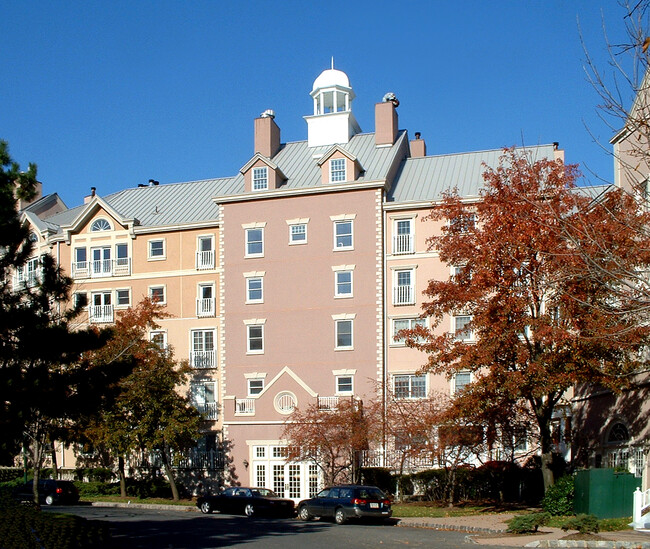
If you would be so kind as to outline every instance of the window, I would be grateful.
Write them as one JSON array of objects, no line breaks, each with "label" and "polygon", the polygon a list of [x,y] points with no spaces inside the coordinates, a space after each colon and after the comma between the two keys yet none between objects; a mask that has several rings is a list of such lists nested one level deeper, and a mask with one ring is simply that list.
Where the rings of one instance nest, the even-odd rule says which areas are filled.
[{"label": "window", "polygon": [[346,181],[346,162],[344,158],[330,159],[330,182],[339,182]]},{"label": "window", "polygon": [[116,290],[116,306],[130,306],[130,289],[120,289]]},{"label": "window", "polygon": [[343,270],[341,271],[335,271],[335,297],[352,297],[353,293],[353,289],[352,270]]},{"label": "window", "polygon": [[335,320],[336,338],[336,349],[352,349],[353,345],[353,320]]},{"label": "window", "polygon": [[263,277],[251,277],[246,279],[246,303],[259,303],[263,302]]},{"label": "window", "polygon": [[253,168],[252,181],[252,190],[264,190],[268,189],[268,167],[257,167]]},{"label": "window", "polygon": [[149,288],[149,297],[154,303],[163,304],[165,303],[165,286],[153,286]]},{"label": "window", "polygon": [[[391,344],[398,345],[405,345],[405,338],[399,338],[397,334],[402,330],[409,330],[413,329],[418,326],[426,328],[426,319],[416,318],[406,318],[402,319],[393,319],[393,328],[392,333],[393,339]],[[421,338],[418,338],[418,341],[421,341]]]},{"label": "window", "polygon": [[[277,411],[283,414],[288,414],[292,412],[295,408],[297,404],[297,400],[295,395],[288,391],[284,391],[277,394],[274,400],[274,406]],[[283,456],[278,455],[278,456],[275,455],[275,447],[274,449],[274,457],[282,457],[286,457],[287,453],[287,448],[283,448]]]},{"label": "window", "polygon": [[471,372],[467,371],[456,372],[453,379],[454,383],[453,393],[457,394],[465,389],[467,385],[471,382]]},{"label": "window", "polygon": [[402,219],[398,220],[395,220],[394,226],[393,245],[393,254],[404,254],[413,253],[414,249],[413,238],[413,219]]},{"label": "window", "polygon": [[215,330],[211,329],[202,330],[191,330],[191,342],[190,365],[196,368],[216,368],[215,343]]},{"label": "window", "polygon": [[336,376],[336,394],[353,394],[353,376]]},{"label": "window", "polygon": [[91,255],[92,259],[91,264],[91,276],[96,277],[112,276],[111,246],[102,246],[91,248]]},{"label": "window", "polygon": [[[256,446],[255,449],[255,457],[258,458],[265,458],[266,456],[266,447],[264,446]],[[264,486],[262,485],[257,485],[260,486]]]},{"label": "window", "polygon": [[264,326],[252,324],[247,326],[247,352],[251,354],[260,354],[264,352]]},{"label": "window", "polygon": [[150,341],[161,349],[166,349],[167,345],[167,332],[163,331],[151,331],[150,334]]},{"label": "window", "polygon": [[348,220],[343,221],[338,221],[334,223],[334,246],[335,250],[342,250],[351,249],[353,246],[353,222]]},{"label": "window", "polygon": [[263,391],[264,387],[264,378],[252,378],[247,380],[248,390],[248,396],[253,396],[259,394]]},{"label": "window", "polygon": [[261,228],[256,228],[252,229],[246,229],[246,257],[258,257],[263,256],[264,252],[263,238],[264,234],[264,230]]},{"label": "window", "polygon": [[213,269],[215,265],[215,256],[213,242],[213,236],[202,236],[197,238],[196,268],[199,270]]},{"label": "window", "polygon": [[289,225],[290,234],[289,232],[289,244],[303,244],[307,242],[307,225],[303,223],[299,224]]},{"label": "window", "polygon": [[197,307],[197,317],[210,317],[215,316],[215,307],[214,284],[210,283],[199,284],[198,288]]},{"label": "window", "polygon": [[113,267],[114,275],[130,275],[130,259],[128,253],[128,245],[125,243],[120,243],[115,246],[116,259]]},{"label": "window", "polygon": [[165,242],[163,238],[158,240],[150,240],[149,243],[149,256],[148,254],[149,259],[165,259]]},{"label": "window", "polygon": [[415,398],[425,398],[427,393],[426,388],[426,375],[419,375],[409,374],[407,375],[394,375],[394,394],[397,399]]},{"label": "window", "polygon": [[108,220],[101,218],[95,220],[91,225],[90,232],[96,232],[107,231],[111,230],[111,225]]},{"label": "window", "polygon": [[86,292],[75,292],[73,295],[73,304],[75,308],[81,308],[87,306],[88,302],[88,297]]},{"label": "window", "polygon": [[89,319],[91,323],[106,323],[113,322],[113,316],[112,291],[105,291],[103,292],[96,292],[91,294],[91,304],[89,308]]},{"label": "window", "polygon": [[455,339],[459,341],[470,341],[474,339],[472,330],[467,326],[472,322],[472,317],[469,315],[463,315],[459,316],[454,316],[454,331]]},{"label": "window", "polygon": [[414,269],[401,269],[399,270],[395,270],[393,275],[394,283],[393,305],[415,304],[414,275]]},{"label": "window", "polygon": [[463,213],[454,218],[450,220],[449,226],[452,232],[457,233],[463,234],[468,233],[473,230],[476,226],[476,214],[472,213]]},{"label": "window", "polygon": [[80,247],[74,249],[74,255],[75,261],[74,270],[87,270],[87,251],[86,247]]}]

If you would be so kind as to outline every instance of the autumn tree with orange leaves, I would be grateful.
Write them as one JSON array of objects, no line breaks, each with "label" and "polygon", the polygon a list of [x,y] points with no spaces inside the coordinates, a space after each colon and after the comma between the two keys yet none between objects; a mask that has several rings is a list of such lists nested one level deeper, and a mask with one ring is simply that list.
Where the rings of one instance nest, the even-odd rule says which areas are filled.
[{"label": "autumn tree with orange leaves", "polygon": [[321,471],[326,485],[348,481],[357,482],[359,478],[359,461],[361,452],[368,449],[370,443],[380,437],[381,423],[378,403],[370,403],[366,407],[361,400],[340,397],[337,407],[330,409],[322,409],[317,402],[302,409],[295,409],[285,423],[282,438],[288,443],[286,461],[312,461]]},{"label": "autumn tree with orange leaves", "polygon": [[[450,279],[429,281],[422,315],[432,317],[433,329],[418,327],[408,333],[407,344],[429,354],[423,370],[450,376],[459,371],[472,371],[474,380],[456,399],[466,402],[466,409],[487,412],[492,406],[526,404],[534,416],[542,455],[542,467],[545,489],[553,483],[551,421],[555,407],[569,388],[583,380],[620,390],[629,375],[640,366],[640,352],[648,338],[648,327],[632,314],[622,315],[612,313],[607,306],[618,298],[612,289],[618,282],[607,277],[610,270],[604,267],[601,279],[583,275],[587,267],[579,230],[566,238],[564,226],[587,227],[599,234],[599,245],[608,252],[599,254],[604,266],[642,270],[644,259],[629,252],[628,246],[634,242],[640,213],[626,203],[622,194],[613,193],[603,202],[596,201],[577,187],[578,169],[550,159],[531,160],[525,150],[506,149],[497,167],[485,169],[485,185],[478,200],[470,204],[454,191],[448,192],[440,204],[431,211],[429,219],[447,222],[440,235],[429,238],[430,249],[439,253],[440,260],[456,268]],[[466,315],[472,320],[462,329],[473,334],[472,340],[436,330],[449,316]],[[612,224],[607,208],[618,207],[630,221],[626,224]]]}]

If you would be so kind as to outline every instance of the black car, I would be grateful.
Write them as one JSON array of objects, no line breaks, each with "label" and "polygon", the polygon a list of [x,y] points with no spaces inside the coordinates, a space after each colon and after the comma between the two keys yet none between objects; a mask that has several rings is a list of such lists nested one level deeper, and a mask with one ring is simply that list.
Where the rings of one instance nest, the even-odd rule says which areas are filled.
[{"label": "black car", "polygon": [[[48,479],[38,480],[39,503],[45,503],[46,505],[63,504],[76,504],[79,500],[79,493],[73,482],[69,481]],[[33,480],[32,480],[13,490],[13,495],[16,500],[28,502],[33,501]]]},{"label": "black car", "polygon": [[203,513],[209,514],[215,511],[232,514],[243,514],[249,517],[259,515],[292,517],[294,513],[294,501],[287,499],[281,498],[271,490],[264,488],[231,487],[216,495],[209,495],[198,497],[197,506]]},{"label": "black car", "polygon": [[301,501],[298,506],[298,515],[300,519],[306,521],[316,517],[332,517],[337,524],[344,524],[348,519],[357,518],[376,518],[385,519],[391,517],[392,513],[390,501],[382,490],[374,486],[352,485],[343,485],[326,488],[319,493],[313,498]]}]

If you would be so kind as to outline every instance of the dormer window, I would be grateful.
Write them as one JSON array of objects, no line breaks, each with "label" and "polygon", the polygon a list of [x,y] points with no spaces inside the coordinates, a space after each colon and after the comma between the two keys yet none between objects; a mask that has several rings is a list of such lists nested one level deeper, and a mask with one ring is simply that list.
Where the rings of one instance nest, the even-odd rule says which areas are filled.
[{"label": "dormer window", "polygon": [[257,167],[253,169],[252,185],[253,191],[264,190],[268,189],[268,167]]},{"label": "dormer window", "polygon": [[96,220],[92,223],[91,228],[90,227],[91,232],[96,232],[107,231],[111,230],[111,226],[110,223],[105,219],[101,218]]},{"label": "dormer window", "polygon": [[330,160],[330,182],[341,182],[347,180],[346,173],[346,162],[344,158],[336,158]]}]

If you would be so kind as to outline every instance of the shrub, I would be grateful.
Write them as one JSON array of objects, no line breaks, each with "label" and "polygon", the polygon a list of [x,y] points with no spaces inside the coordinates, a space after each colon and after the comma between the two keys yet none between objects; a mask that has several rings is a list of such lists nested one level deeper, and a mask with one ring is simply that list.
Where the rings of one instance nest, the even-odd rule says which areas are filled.
[{"label": "shrub", "polygon": [[545,495],[542,499],[541,504],[543,510],[553,516],[558,516],[571,515],[573,512],[574,486],[574,478],[571,476],[564,476],[557,480],[555,484],[549,487]]},{"label": "shrub", "polygon": [[508,528],[508,532],[517,534],[532,533],[537,532],[539,526],[546,525],[551,517],[548,513],[543,512],[541,513],[533,513],[522,515],[517,515],[508,521],[507,520]]},{"label": "shrub", "polygon": [[599,532],[599,525],[597,517],[593,515],[580,514],[567,520],[561,525],[561,529],[565,531],[570,530],[578,530],[578,532],[582,534]]},{"label": "shrub", "polygon": [[376,486],[385,492],[393,494],[395,493],[396,483],[396,478],[391,474],[390,469],[378,467],[370,467],[366,468],[361,468],[362,483]]}]

